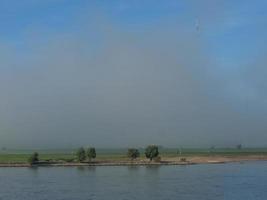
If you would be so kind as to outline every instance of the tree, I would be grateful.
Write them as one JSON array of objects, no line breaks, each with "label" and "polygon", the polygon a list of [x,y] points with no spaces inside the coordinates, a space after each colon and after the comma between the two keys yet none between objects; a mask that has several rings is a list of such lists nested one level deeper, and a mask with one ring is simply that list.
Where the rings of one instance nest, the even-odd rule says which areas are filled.
[{"label": "tree", "polygon": [[241,150],[242,148],[242,144],[239,144],[236,146],[238,150]]},{"label": "tree", "polygon": [[81,162],[85,160],[86,159],[86,155],[85,151],[83,147],[82,147],[78,149],[76,155],[79,162]]},{"label": "tree", "polygon": [[145,154],[146,158],[150,159],[150,161],[153,161],[151,160],[159,155],[158,146],[154,145],[150,145],[148,146],[147,146],[145,150]]},{"label": "tree", "polygon": [[39,154],[36,152],[35,152],[29,157],[28,161],[31,165],[34,164],[38,163],[39,161]]},{"label": "tree", "polygon": [[127,154],[128,158],[131,158],[131,160],[135,159],[140,156],[139,150],[134,148],[129,148]]},{"label": "tree", "polygon": [[89,160],[90,161],[92,161],[90,160],[96,158],[96,151],[94,147],[90,147],[92,148],[88,148],[87,151],[87,156]]}]

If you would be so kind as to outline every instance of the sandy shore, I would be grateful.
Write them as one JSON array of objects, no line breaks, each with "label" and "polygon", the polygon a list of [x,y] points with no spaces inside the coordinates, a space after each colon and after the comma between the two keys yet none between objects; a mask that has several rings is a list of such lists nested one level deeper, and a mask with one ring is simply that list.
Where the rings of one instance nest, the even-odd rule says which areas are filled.
[{"label": "sandy shore", "polygon": [[[57,162],[45,163],[41,163],[33,166],[44,166],[57,167],[80,166],[137,166],[160,165],[182,165],[205,164],[212,164],[227,163],[234,162],[257,161],[267,161],[267,155],[251,155],[249,156],[196,156],[186,157],[186,161],[181,162],[179,157],[171,157],[163,158],[162,161],[158,162],[153,162],[155,161],[150,162],[146,160],[126,161],[111,161],[101,160],[93,162],[75,163]],[[31,165],[26,163],[0,163],[0,167],[31,167]]]},{"label": "sandy shore", "polygon": [[[238,162],[251,161],[267,161],[267,155],[255,155],[237,156],[218,156],[214,155],[216,156],[196,156],[186,157],[186,158],[188,162],[193,164],[197,164],[220,163]],[[180,158],[166,158],[165,161],[176,162],[180,163]]]}]

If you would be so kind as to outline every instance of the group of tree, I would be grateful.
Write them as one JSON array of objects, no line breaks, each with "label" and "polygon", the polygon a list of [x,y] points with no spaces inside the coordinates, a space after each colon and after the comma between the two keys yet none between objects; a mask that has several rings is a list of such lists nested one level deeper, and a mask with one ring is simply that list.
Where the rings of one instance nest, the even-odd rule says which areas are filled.
[{"label": "group of tree", "polygon": [[[151,161],[159,156],[159,150],[158,146],[154,145],[150,145],[146,147],[145,152],[145,157],[149,159]],[[133,160],[139,157],[140,157],[140,153],[138,149],[133,148],[129,148],[128,151],[127,155],[128,157],[129,158]]]},{"label": "group of tree", "polygon": [[[78,149],[76,153],[77,159],[79,162],[83,162],[87,159],[90,161],[95,158],[96,158],[96,152],[95,148],[89,148],[86,150],[82,147]],[[158,146],[154,145],[150,145],[146,147],[145,152],[145,157],[149,159],[151,161],[157,157],[158,157],[159,153]],[[131,159],[132,160],[136,159],[136,158],[140,157],[140,153],[138,149],[134,148],[129,148],[127,153],[127,157]]]},{"label": "group of tree", "polygon": [[140,157],[140,153],[138,149],[133,148],[129,148],[127,153],[127,157],[131,159],[132,160],[136,159],[136,158]]},{"label": "group of tree", "polygon": [[[87,159],[90,161],[95,158],[96,158],[96,152],[95,148],[89,148],[86,150],[82,147],[78,149],[76,153],[77,159],[79,162],[83,162]],[[145,152],[145,157],[147,158],[151,161],[156,158],[158,157],[159,153],[158,146],[154,145],[150,145],[146,147]],[[131,159],[132,160],[136,159],[136,158],[140,157],[140,153],[138,149],[134,148],[129,148],[127,153],[127,157]]]},{"label": "group of tree", "polygon": [[[94,147],[91,147],[85,150],[82,146],[81,148],[78,149],[76,153],[76,157],[78,162],[83,162],[87,160],[90,161],[96,158],[96,151]],[[153,159],[160,158],[158,157],[159,153],[159,149],[158,146],[154,145],[150,145],[145,148],[145,152],[144,153],[146,158],[148,158],[151,162]],[[133,160],[139,157],[140,157],[140,153],[138,149],[134,148],[129,148],[127,153],[127,157]],[[36,152],[29,157],[28,161],[31,165],[39,163],[39,154]]]},{"label": "group of tree", "polygon": [[150,145],[148,146],[147,146],[145,150],[145,154],[146,158],[150,159],[151,162],[153,159],[158,157],[159,153],[158,146],[154,145]]},{"label": "group of tree", "polygon": [[86,150],[82,147],[81,148],[80,147],[76,153],[77,159],[80,162],[84,162],[86,159],[87,157],[90,162],[91,160],[96,158],[96,151],[94,147],[91,147]]}]

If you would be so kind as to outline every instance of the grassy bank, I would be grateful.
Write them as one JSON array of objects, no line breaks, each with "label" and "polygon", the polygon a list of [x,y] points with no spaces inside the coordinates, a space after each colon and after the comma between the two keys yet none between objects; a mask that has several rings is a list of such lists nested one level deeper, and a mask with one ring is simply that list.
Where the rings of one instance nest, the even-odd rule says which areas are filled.
[{"label": "grassy bank", "polygon": [[[240,150],[236,149],[226,148],[216,149],[210,150],[212,149],[188,149],[190,148],[181,149],[181,155],[178,149],[170,148],[164,148],[160,150],[160,156],[164,159],[180,157],[208,156],[223,156],[232,157],[243,156],[262,155],[267,156],[267,148],[245,148]],[[26,163],[32,152],[37,151],[39,155],[40,160],[44,161],[67,162],[72,162],[75,158],[75,150],[7,150],[5,151],[0,151],[0,163]],[[94,161],[125,161],[129,160],[126,154],[128,149],[97,149],[97,157]],[[146,159],[144,156],[144,150],[140,148],[141,157],[138,159]]]}]

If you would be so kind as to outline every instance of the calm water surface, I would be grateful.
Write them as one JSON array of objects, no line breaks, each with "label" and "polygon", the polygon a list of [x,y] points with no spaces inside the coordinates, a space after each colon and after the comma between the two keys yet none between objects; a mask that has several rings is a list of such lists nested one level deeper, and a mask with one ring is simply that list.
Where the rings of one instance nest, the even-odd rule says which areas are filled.
[{"label": "calm water surface", "polygon": [[95,199],[100,200],[104,199],[125,200],[132,200],[136,199],[141,200],[168,200],[172,199],[179,200],[218,200],[222,199],[233,200],[263,200],[267,199],[267,162],[249,162],[241,164],[239,163],[228,164],[206,165],[178,166],[142,167],[61,167],[18,168],[0,168],[0,200],[52,200],[86,200]]}]

